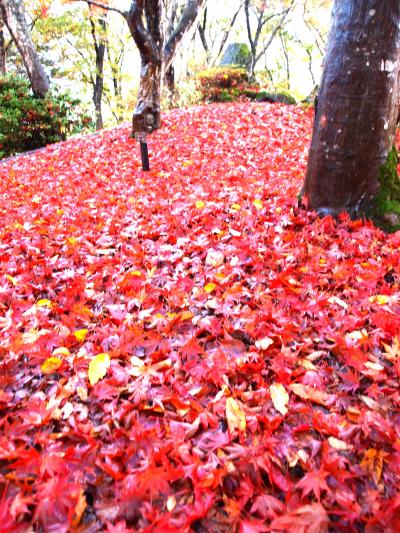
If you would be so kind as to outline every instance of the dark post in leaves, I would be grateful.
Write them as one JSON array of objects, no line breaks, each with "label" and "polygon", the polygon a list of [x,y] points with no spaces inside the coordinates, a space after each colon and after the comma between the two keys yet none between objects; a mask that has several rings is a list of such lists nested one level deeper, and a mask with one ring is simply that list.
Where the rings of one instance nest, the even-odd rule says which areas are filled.
[{"label": "dark post in leaves", "polygon": [[136,132],[135,135],[136,140],[140,143],[140,147],[142,164],[143,171],[149,171],[150,169],[149,160],[148,149],[147,138],[147,134],[144,132]]}]

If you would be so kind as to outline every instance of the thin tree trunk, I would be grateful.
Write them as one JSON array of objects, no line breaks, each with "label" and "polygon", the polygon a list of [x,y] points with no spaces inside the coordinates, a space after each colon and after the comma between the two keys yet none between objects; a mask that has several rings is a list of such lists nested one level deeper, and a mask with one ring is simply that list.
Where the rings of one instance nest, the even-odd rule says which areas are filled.
[{"label": "thin tree trunk", "polygon": [[171,95],[174,95],[175,91],[175,71],[174,66],[175,65],[171,64],[165,73],[165,78],[164,76],[165,81],[165,85]]},{"label": "thin tree trunk", "polygon": [[[245,0],[244,7],[245,5],[246,26],[247,32],[251,53],[251,62],[249,68],[249,76],[252,81],[254,78],[256,60],[256,56],[258,40],[258,38],[256,43],[256,37],[253,38],[250,21],[250,0]],[[259,26],[259,19],[257,19],[258,24]]]},{"label": "thin tree trunk", "polygon": [[0,0],[0,14],[12,38],[16,45],[21,56],[29,78],[34,95],[38,97],[44,97],[49,89],[49,81],[45,71],[41,63],[34,45],[26,22],[24,5],[22,0]]},{"label": "thin tree trunk", "polygon": [[4,24],[1,18],[0,19],[0,75],[5,75],[6,73],[6,51],[4,34],[3,27],[4,29]]},{"label": "thin tree trunk", "polygon": [[121,82],[121,74],[122,66],[124,55],[124,42],[121,38],[120,43],[121,47],[119,53],[114,58],[113,56],[110,44],[108,39],[108,35],[105,35],[106,42],[105,42],[111,73],[113,90],[115,99],[116,109],[112,112],[118,124],[123,121],[123,110],[121,104],[122,93]]},{"label": "thin tree trunk", "polygon": [[323,74],[304,188],[304,193],[310,207],[323,214],[337,214],[344,210],[353,215],[358,215],[368,208],[379,190],[378,170],[385,161],[394,141],[398,111],[400,70],[400,2],[384,2],[377,0],[335,0]]},{"label": "thin tree trunk", "polygon": [[290,91],[291,86],[290,71],[290,66],[289,53],[287,45],[286,36],[281,35],[280,33],[280,38],[282,46],[283,54],[284,54],[285,66],[287,82],[286,86],[288,91]]},{"label": "thin tree trunk", "polygon": [[104,62],[106,46],[106,38],[107,24],[105,15],[99,17],[97,21],[100,27],[100,31],[96,33],[96,23],[93,19],[92,13],[90,13],[90,18],[96,58],[96,70],[93,89],[93,101],[95,110],[96,124],[96,131],[103,129],[102,105],[104,82]]},{"label": "thin tree trunk", "polygon": [[198,26],[198,30],[202,45],[206,54],[206,60],[207,64],[208,64],[210,57],[210,52],[205,32],[207,24],[207,6],[204,10],[203,18],[201,22],[200,22]]}]

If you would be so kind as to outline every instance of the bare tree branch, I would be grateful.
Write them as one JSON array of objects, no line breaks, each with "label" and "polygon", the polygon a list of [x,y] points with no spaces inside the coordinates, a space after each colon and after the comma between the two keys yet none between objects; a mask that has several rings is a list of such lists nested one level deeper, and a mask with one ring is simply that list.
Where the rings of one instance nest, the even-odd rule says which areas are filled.
[{"label": "bare tree branch", "polygon": [[187,0],[186,4],[179,21],[175,29],[169,38],[164,48],[164,61],[165,69],[167,69],[171,63],[176,50],[182,40],[184,35],[192,25],[197,17],[200,8],[205,0]]},{"label": "bare tree branch", "polygon": [[83,1],[87,3],[89,5],[101,8],[105,10],[110,11],[116,12],[123,16],[125,18],[128,16],[127,12],[125,11],[120,10],[117,8],[103,4],[94,0],[69,0],[73,2],[78,2]]},{"label": "bare tree branch", "polygon": [[243,6],[243,1],[241,1],[239,7],[232,17],[229,25],[227,29],[225,29],[224,35],[217,53],[213,62],[213,66],[220,56],[225,45],[229,35],[236,21],[237,17],[241,10]]},{"label": "bare tree branch", "polygon": [[[144,12],[144,0],[132,0],[130,8],[126,18],[132,36],[141,55],[149,61],[158,62],[159,60],[159,56],[156,45],[153,40],[150,34],[145,27],[143,22]],[[160,13],[156,12],[153,15],[154,18],[160,19]]]},{"label": "bare tree branch", "polygon": [[198,30],[203,47],[206,53],[208,59],[209,53],[209,49],[205,33],[205,29],[207,25],[207,6],[204,11],[202,23],[201,21],[198,26]]},{"label": "bare tree branch", "polygon": [[293,7],[296,0],[292,0],[291,4],[290,5],[283,13],[281,18],[273,30],[267,42],[259,54],[256,57],[255,62],[256,64],[269,47],[274,39],[278,31],[283,27],[285,19]]}]

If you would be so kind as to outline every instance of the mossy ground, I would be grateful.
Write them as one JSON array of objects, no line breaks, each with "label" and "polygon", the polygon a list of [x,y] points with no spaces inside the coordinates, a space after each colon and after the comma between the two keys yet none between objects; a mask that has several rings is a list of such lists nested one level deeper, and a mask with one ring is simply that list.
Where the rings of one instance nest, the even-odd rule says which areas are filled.
[{"label": "mossy ground", "polygon": [[380,184],[380,189],[374,201],[374,206],[370,215],[375,223],[387,231],[393,232],[400,229],[400,178],[397,169],[399,161],[399,156],[394,146],[389,153],[385,164],[380,167],[378,179]]}]

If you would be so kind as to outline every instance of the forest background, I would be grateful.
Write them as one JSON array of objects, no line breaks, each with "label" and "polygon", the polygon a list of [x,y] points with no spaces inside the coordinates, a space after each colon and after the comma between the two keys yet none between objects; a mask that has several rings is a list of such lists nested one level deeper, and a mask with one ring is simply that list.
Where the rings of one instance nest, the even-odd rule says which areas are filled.
[{"label": "forest background", "polygon": [[[262,90],[287,92],[299,102],[310,94],[319,81],[332,1],[302,0],[274,0],[269,2],[234,0],[224,0],[207,4],[186,36],[174,60],[176,90],[172,96],[168,88],[163,91],[162,108],[183,107],[197,103],[204,97],[199,91],[198,74],[219,65],[230,43],[245,43],[251,54],[247,23],[249,22],[253,39],[257,38],[254,83]],[[135,104],[140,74],[140,57],[127,25],[118,13],[99,10],[83,1],[41,0],[26,0],[24,4],[28,23],[32,37],[54,90],[71,93],[80,100],[79,113],[91,119],[78,121],[78,128],[86,132],[106,126],[110,127],[130,118]],[[24,76],[25,72],[20,56],[5,27],[0,27],[0,53],[5,57],[3,71]],[[96,43],[103,44],[105,49],[102,67],[103,91],[95,112],[94,94],[99,65],[96,61]],[[166,31],[173,10],[182,10],[185,2],[166,2],[164,26]],[[118,9],[129,7],[129,2],[118,2]]]}]

